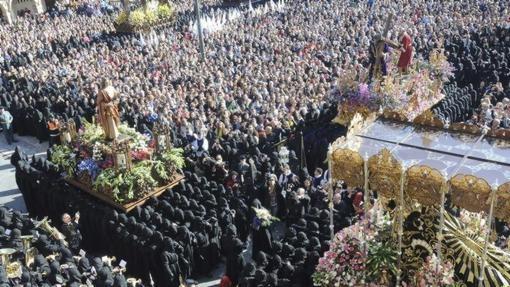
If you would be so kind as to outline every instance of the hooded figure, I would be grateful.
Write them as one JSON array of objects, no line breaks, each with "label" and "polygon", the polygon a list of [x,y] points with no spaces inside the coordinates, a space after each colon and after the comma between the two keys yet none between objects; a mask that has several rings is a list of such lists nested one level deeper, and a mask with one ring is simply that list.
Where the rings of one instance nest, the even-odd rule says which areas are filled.
[{"label": "hooded figure", "polygon": [[9,280],[5,271],[5,267],[1,264],[0,265],[0,287],[10,287]]},{"label": "hooded figure", "polygon": [[34,259],[34,267],[37,272],[44,275],[48,274],[51,272],[49,263],[48,262],[44,256],[40,254],[38,254]]},{"label": "hooded figure", "polygon": [[75,286],[79,287],[81,285],[82,281],[82,276],[76,267],[73,266],[68,269],[67,268],[68,280],[67,282],[68,286]]},{"label": "hooded figure", "polygon": [[117,273],[114,277],[113,287],[127,287],[127,282],[125,276],[121,273]]},{"label": "hooded figure", "polygon": [[246,264],[244,257],[242,256],[243,244],[238,238],[233,241],[233,253],[227,258],[226,267],[226,274],[230,279],[233,285],[233,286],[237,286],[240,280],[241,271],[243,270]]},{"label": "hooded figure", "polygon": [[53,261],[50,265],[50,274],[48,277],[49,282],[53,285],[59,284],[63,284],[64,283],[64,279],[61,274],[60,271],[60,265],[57,261]]},{"label": "hooded figure", "polygon": [[18,251],[22,252],[23,250],[23,245],[21,237],[21,232],[19,229],[15,228],[16,229],[13,229],[10,235],[10,240],[9,238],[10,243],[10,247],[15,249]]},{"label": "hooded figure", "polygon": [[175,286],[179,286],[180,282],[179,281],[179,277],[181,274],[179,264],[179,259],[177,255],[173,252],[173,248],[167,246],[165,251],[161,252],[161,262],[163,270],[164,279],[163,282],[167,282],[169,287]]},{"label": "hooded figure", "polygon": [[[253,245],[253,254],[257,254],[260,250],[266,253],[270,253],[272,249],[271,239],[272,237],[270,232],[268,228],[256,223],[259,222],[258,221],[254,213],[252,219]],[[252,202],[252,207],[257,208],[263,207],[258,199],[254,199],[253,204]]]},{"label": "hooded figure", "polygon": [[89,261],[87,257],[83,257],[79,259],[78,265],[79,271],[82,273],[89,273],[91,269],[91,266]]},{"label": "hooded figure", "polygon": [[103,268],[97,272],[97,278],[94,282],[94,286],[101,287],[112,287],[114,282],[113,277],[111,273],[108,268]]},{"label": "hooded figure", "polygon": [[9,212],[8,209],[3,206],[1,206],[0,209],[0,225],[7,228],[11,226],[12,220],[12,216]]}]

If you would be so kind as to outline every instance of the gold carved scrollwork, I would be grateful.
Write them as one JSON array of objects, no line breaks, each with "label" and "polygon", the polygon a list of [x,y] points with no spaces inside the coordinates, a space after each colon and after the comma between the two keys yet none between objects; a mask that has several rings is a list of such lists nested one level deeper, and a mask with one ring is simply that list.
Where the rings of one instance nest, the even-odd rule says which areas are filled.
[{"label": "gold carved scrollwork", "polygon": [[384,148],[377,154],[369,158],[368,163],[368,169],[370,189],[377,192],[380,196],[388,198],[397,198],[400,190],[400,180],[403,172],[401,164],[394,158],[388,149]]},{"label": "gold carved scrollwork", "polygon": [[489,211],[491,187],[485,180],[475,176],[458,174],[450,179],[450,185],[452,196],[452,203],[471,212]]},{"label": "gold carved scrollwork", "polygon": [[408,197],[417,201],[422,204],[427,206],[441,204],[441,190],[445,187],[446,183],[442,174],[436,169],[426,166],[416,165],[409,168],[406,172],[407,182],[405,188],[405,193]]},{"label": "gold carved scrollwork", "polygon": [[332,157],[332,178],[335,180],[342,180],[350,187],[364,187],[364,176],[363,172],[364,166],[364,160],[358,152],[352,150],[346,149],[338,149],[333,152]]},{"label": "gold carved scrollwork", "polygon": [[508,224],[510,221],[510,182],[507,182],[506,184],[500,185],[497,191],[497,199],[496,203],[494,207],[494,213],[496,217],[507,222]]},{"label": "gold carved scrollwork", "polygon": [[414,123],[419,125],[436,127],[441,128],[445,127],[444,126],[444,125],[434,114],[431,110],[427,110],[418,116],[413,120]]}]

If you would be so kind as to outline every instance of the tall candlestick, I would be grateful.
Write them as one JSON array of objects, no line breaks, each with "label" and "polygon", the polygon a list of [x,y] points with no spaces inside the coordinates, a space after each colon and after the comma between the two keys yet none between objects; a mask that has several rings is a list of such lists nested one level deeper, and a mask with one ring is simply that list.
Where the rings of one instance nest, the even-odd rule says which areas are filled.
[{"label": "tall candlestick", "polygon": [[[439,229],[437,247],[437,253],[438,263],[436,267],[436,273],[440,272],[439,271],[439,267],[442,263],[442,242],[443,238],[444,220],[444,216],[445,210],[444,206],[445,204],[445,200],[446,186],[444,185],[442,186],[441,187],[441,195],[440,212]],[[437,283],[434,279],[434,284],[436,287]],[[448,187],[450,190],[450,187],[448,183]]]},{"label": "tall candlestick", "polygon": [[365,219],[368,215],[369,205],[370,196],[369,195],[368,174],[368,159],[366,154],[365,153],[364,162],[364,207]]},{"label": "tall candlestick", "polygon": [[400,186],[399,200],[398,211],[399,211],[398,215],[399,219],[398,238],[398,268],[396,278],[396,285],[394,286],[400,286],[401,275],[402,271],[402,245],[403,227],[403,223],[404,219],[403,219],[404,197],[404,182],[405,174],[403,171],[401,175]]},{"label": "tall candlestick", "polygon": [[[369,214],[369,204],[370,196],[369,198],[368,176],[368,157],[365,153],[364,160],[364,209],[365,227],[367,231],[369,227],[368,212]],[[366,238],[366,232],[363,232],[363,241],[365,256],[365,258],[368,258],[368,246]],[[365,284],[366,287],[367,285],[366,274],[366,260],[364,264],[365,266],[363,274],[363,280]]]},{"label": "tall candlestick", "polygon": [[328,149],[327,160],[328,158],[328,184],[329,188],[328,192],[330,219],[330,240],[333,241],[334,235],[333,209],[334,205],[333,201],[334,193],[333,179],[332,170],[332,149],[331,144]]},{"label": "tall candlestick", "polygon": [[481,261],[480,266],[480,276],[478,279],[478,287],[482,287],[484,286],[483,282],[485,273],[484,272],[485,267],[487,258],[488,246],[488,244],[490,236],[492,230],[492,226],[493,210],[495,203],[497,199],[497,195],[496,191],[497,187],[493,186],[491,193],[491,198],[489,214],[486,225],[486,229],[484,241],[484,247]]}]

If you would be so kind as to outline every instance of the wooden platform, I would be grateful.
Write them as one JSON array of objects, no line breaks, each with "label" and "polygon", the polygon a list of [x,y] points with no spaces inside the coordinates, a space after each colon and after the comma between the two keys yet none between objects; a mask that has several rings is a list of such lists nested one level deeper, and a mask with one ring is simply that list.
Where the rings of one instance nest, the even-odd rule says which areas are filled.
[{"label": "wooden platform", "polygon": [[135,201],[129,203],[123,204],[117,203],[111,198],[100,192],[93,191],[91,187],[84,184],[74,179],[66,178],[65,181],[72,185],[89,194],[104,202],[109,205],[127,213],[133,209],[144,204],[149,198],[153,196],[157,197],[161,195],[167,188],[171,188],[177,185],[185,176],[178,174],[174,177],[175,179],[167,185],[155,188],[154,190],[144,197]]}]

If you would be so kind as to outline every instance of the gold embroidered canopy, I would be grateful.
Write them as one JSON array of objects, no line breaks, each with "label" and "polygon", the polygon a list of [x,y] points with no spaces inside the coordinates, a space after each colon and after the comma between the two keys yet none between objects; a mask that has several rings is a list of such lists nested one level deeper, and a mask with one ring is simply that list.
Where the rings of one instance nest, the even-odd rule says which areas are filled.
[{"label": "gold embroidered canopy", "polygon": [[441,190],[445,190],[454,205],[472,212],[489,212],[491,189],[497,189],[497,196],[502,198],[495,203],[494,214],[497,218],[510,222],[510,173],[510,144],[504,141],[440,130],[430,130],[410,125],[382,120],[375,120],[367,124],[359,121],[351,125],[349,133],[346,137],[338,140],[331,146],[332,158],[332,180],[343,180],[350,187],[364,187],[364,162],[367,161],[367,177],[369,189],[376,192],[382,197],[396,199],[400,186],[400,175],[405,174],[404,192],[406,200],[410,199],[425,206],[438,205],[441,201]]}]

